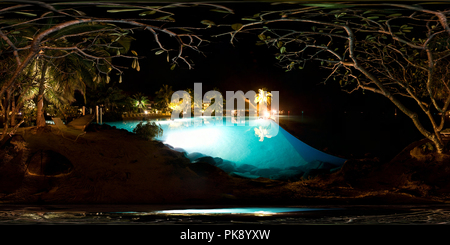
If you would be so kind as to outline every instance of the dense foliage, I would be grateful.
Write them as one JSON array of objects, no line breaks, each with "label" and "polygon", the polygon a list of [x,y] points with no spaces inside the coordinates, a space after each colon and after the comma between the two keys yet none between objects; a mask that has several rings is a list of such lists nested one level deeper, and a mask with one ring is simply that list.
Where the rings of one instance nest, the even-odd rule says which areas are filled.
[{"label": "dense foliage", "polygon": [[133,133],[137,134],[137,135],[146,140],[151,140],[157,137],[158,137],[162,136],[163,132],[163,130],[160,125],[155,123],[156,122],[147,122],[149,121],[145,122],[147,123],[141,122],[133,129]]}]

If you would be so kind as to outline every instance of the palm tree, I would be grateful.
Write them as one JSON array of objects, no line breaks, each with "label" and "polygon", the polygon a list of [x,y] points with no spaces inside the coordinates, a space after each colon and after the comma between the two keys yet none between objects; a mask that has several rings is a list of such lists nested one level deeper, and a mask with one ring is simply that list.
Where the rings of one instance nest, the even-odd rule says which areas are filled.
[{"label": "palm tree", "polygon": [[169,107],[171,100],[172,94],[174,93],[172,89],[172,86],[166,85],[162,85],[162,86],[159,91],[156,92],[155,102],[159,105],[159,107],[165,111],[166,111],[170,108]]},{"label": "palm tree", "polygon": [[134,98],[135,105],[138,109],[138,110],[142,109],[142,113],[145,109],[147,104],[149,104],[149,100],[147,96],[146,96],[141,93],[136,93],[138,94],[133,95],[133,100]]},{"label": "palm tree", "polygon": [[108,85],[104,83],[100,83],[86,93],[87,101],[87,105],[90,107],[94,107],[97,105],[104,105],[107,111],[115,113],[119,113],[131,110],[135,105],[135,101],[122,90],[117,87],[115,83]]},{"label": "palm tree", "polygon": [[[44,113],[44,100],[51,103],[60,108],[75,101],[74,95],[76,91],[80,91],[83,95],[86,103],[85,91],[87,86],[93,86],[94,82],[99,83],[103,81],[109,82],[110,78],[111,65],[110,60],[99,59],[95,62],[82,57],[76,53],[69,50],[59,49],[54,50],[48,49],[40,52],[36,59],[27,66],[26,71],[30,77],[34,77],[34,81],[28,94],[27,99],[37,98],[36,108],[37,110],[36,123],[38,127],[45,126]],[[82,43],[86,40],[95,39],[97,43],[104,43],[109,45],[100,46],[90,45],[86,41],[86,47],[80,46],[84,53],[94,57],[109,57],[111,53],[125,53],[129,51],[131,41],[133,38],[129,37],[124,34],[117,38],[118,34],[113,25],[106,26],[101,24],[84,23],[68,27],[63,30],[50,35],[52,42],[47,44],[47,46],[65,47],[69,42],[78,43]],[[31,27],[22,29],[20,38],[31,38],[37,30],[37,27],[30,25]],[[78,33],[85,33],[90,31],[94,31],[92,35],[77,36]],[[51,18],[47,22],[58,21]],[[111,38],[116,41],[111,44]],[[64,35],[70,35],[69,39]]]},{"label": "palm tree", "polygon": [[[191,113],[194,113],[194,108],[203,108],[202,104],[203,100],[201,95],[196,97],[199,97],[197,98],[196,98],[194,89],[188,88],[184,90],[189,93],[190,98],[186,98],[186,99],[190,99],[191,103]],[[198,99],[199,98],[201,99]]]},{"label": "palm tree", "polygon": [[255,95],[255,103],[259,104],[258,105],[258,113],[259,111],[259,105],[263,103],[266,104],[268,105],[266,106],[270,106],[271,102],[271,98],[272,94],[268,92],[266,88],[261,88],[263,89],[259,89],[259,93]]},{"label": "palm tree", "polygon": [[22,101],[32,99],[36,99],[36,124],[38,127],[45,126],[44,111],[44,102],[52,104],[61,110],[67,105],[75,101],[75,90],[80,91],[85,97],[86,87],[88,86],[92,86],[93,77],[97,74],[88,61],[81,59],[78,55],[71,54],[59,59],[53,59],[49,60],[39,58],[32,62],[27,68],[27,75],[35,78],[31,81],[30,88],[25,94],[22,99]]}]

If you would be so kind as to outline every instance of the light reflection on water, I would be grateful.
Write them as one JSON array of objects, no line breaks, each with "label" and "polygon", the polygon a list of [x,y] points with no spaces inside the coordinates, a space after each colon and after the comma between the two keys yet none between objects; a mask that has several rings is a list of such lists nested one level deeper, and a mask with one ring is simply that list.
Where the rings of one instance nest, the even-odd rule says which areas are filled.
[{"label": "light reflection on water", "polygon": [[[233,118],[209,117],[193,118],[155,121],[163,130],[163,134],[157,139],[179,151],[186,153],[186,157],[193,161],[202,156],[209,156],[214,158],[214,165],[229,173],[252,178],[262,177],[283,180],[297,180],[303,177],[307,178],[312,169],[318,169],[324,172],[333,171],[341,167],[346,159],[327,154],[308,145],[296,138],[279,126],[276,120],[253,117],[243,117],[240,122],[233,121]],[[124,121],[122,122],[108,122],[108,125],[132,131],[140,121]],[[279,119],[286,120],[281,115]]]}]

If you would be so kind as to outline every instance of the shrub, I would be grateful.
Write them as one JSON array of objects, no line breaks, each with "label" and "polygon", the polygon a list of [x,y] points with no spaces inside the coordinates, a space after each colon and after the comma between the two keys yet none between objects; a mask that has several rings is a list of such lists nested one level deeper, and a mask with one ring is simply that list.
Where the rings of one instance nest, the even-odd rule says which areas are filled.
[{"label": "shrub", "polygon": [[137,134],[137,135],[146,140],[150,140],[156,138],[154,137],[158,137],[162,136],[163,132],[163,130],[159,125],[154,122],[146,122],[145,124],[142,122],[141,122],[133,129],[133,133]]},{"label": "shrub", "polygon": [[421,148],[422,146],[422,152],[432,152],[434,151],[434,147],[430,142],[426,142],[428,143],[422,145]]}]

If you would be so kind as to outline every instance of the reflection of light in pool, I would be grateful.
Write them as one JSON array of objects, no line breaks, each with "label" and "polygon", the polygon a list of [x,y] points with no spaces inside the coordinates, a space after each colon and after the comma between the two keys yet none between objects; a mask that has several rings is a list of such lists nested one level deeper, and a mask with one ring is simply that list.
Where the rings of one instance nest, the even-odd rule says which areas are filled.
[{"label": "reflection of light in pool", "polygon": [[175,215],[226,215],[230,214],[233,215],[245,215],[264,216],[268,216],[280,214],[294,213],[307,212],[318,211],[331,210],[335,210],[335,208],[309,208],[287,207],[244,207],[242,208],[221,208],[199,209],[180,209],[166,210],[146,212],[135,212],[131,211],[127,212],[114,212],[117,213],[125,213],[137,215],[150,215],[154,214]]},{"label": "reflection of light in pool", "polygon": [[[163,128],[163,135],[157,139],[176,148],[180,148],[187,152],[187,154],[197,152],[208,156],[221,158],[225,161],[232,162],[238,167],[245,164],[252,165],[263,171],[277,169],[273,173],[279,174],[279,171],[291,172],[281,174],[292,174],[293,168],[298,168],[315,161],[326,162],[339,167],[344,163],[345,159],[338,158],[319,151],[307,145],[288,133],[272,120],[245,117],[244,124],[233,124],[233,120],[224,117],[222,122],[213,117],[209,118],[203,117],[203,118],[154,121]],[[139,121],[127,121],[123,122],[112,122],[107,124],[132,131]],[[264,177],[272,178],[272,171]],[[247,170],[249,176],[255,174]],[[240,173],[247,173],[243,171]]]},{"label": "reflection of light in pool", "polygon": [[177,134],[168,134],[164,142],[165,143],[177,148],[177,147],[185,149],[190,148],[193,144],[194,146],[207,145],[211,145],[217,143],[217,141],[221,136],[221,131],[216,128],[195,128],[191,130],[185,130],[177,132]]},{"label": "reflection of light in pool", "polygon": [[168,214],[200,214],[204,215],[213,214],[242,214],[265,215],[273,215],[279,213],[300,212],[315,211],[324,210],[326,209],[314,208],[272,208],[256,207],[251,208],[230,208],[208,209],[190,209],[168,210],[158,211],[155,213]]}]

